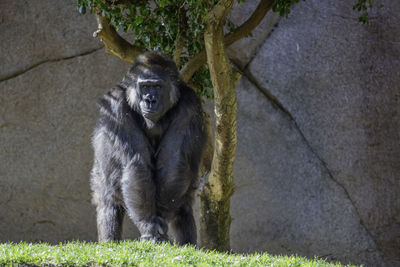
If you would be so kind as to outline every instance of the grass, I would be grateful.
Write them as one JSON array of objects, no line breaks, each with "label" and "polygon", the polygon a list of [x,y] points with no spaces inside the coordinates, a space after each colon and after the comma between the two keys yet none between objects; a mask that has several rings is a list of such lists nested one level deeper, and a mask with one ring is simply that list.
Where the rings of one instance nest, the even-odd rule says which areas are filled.
[{"label": "grass", "polygon": [[256,253],[247,255],[222,253],[211,251],[200,250],[190,246],[181,247],[168,244],[155,244],[148,242],[125,241],[116,243],[111,242],[109,243],[104,242],[100,243],[75,242],[53,245],[42,243],[35,244],[22,242],[17,244],[13,243],[8,243],[0,244],[0,266],[16,265],[43,266],[55,265],[60,266],[90,266],[94,265],[115,266],[228,266],[288,266],[292,267],[303,266],[327,266],[331,267],[336,266],[343,266],[339,264],[329,263],[316,258],[312,260],[296,256],[272,256],[266,253],[262,254]]}]

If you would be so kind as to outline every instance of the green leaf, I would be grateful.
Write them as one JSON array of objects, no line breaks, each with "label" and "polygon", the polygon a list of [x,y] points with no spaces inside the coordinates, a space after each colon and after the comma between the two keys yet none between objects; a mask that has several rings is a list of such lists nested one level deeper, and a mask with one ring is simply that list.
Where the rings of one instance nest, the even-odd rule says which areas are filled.
[{"label": "green leaf", "polygon": [[144,20],[143,17],[139,16],[137,16],[135,20],[135,26],[138,26],[142,24]]},{"label": "green leaf", "polygon": [[374,0],[369,0],[369,7],[372,8],[373,6]]}]

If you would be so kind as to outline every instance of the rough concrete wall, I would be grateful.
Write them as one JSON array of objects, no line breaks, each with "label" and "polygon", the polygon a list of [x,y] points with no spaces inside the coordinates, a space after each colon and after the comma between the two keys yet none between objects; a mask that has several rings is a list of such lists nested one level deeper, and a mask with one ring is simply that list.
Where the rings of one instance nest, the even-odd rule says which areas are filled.
[{"label": "rough concrete wall", "polygon": [[[271,13],[254,32],[254,37],[242,40],[230,48],[234,63],[245,73],[238,87],[238,147],[235,165],[236,192],[232,199],[232,214],[234,218],[231,231],[232,248],[237,252],[265,251],[278,254],[295,253],[307,256],[317,255],[328,259],[379,266],[399,264],[400,246],[400,183],[399,105],[400,67],[399,24],[400,4],[394,0],[385,2],[385,8],[373,15],[372,26],[359,25],[349,3],[336,3],[307,0],[295,6],[288,19],[280,19]],[[96,27],[93,17],[77,14],[75,1],[0,1],[0,204],[0,241],[41,240],[52,242],[75,239],[96,240],[95,211],[91,204],[88,179],[92,161],[90,138],[97,114],[96,99],[121,79],[128,66],[112,56],[106,55],[100,43],[91,36]],[[235,9],[232,15],[235,22],[243,22],[255,6],[257,1],[247,1],[245,5]],[[124,232],[126,238],[137,237],[136,229],[129,223]]]},{"label": "rough concrete wall", "polygon": [[[400,262],[400,118],[400,51],[399,40],[400,28],[398,24],[400,5],[399,1],[385,1],[385,8],[371,14],[371,27],[357,23],[357,14],[352,11],[352,1],[305,1],[296,5],[288,19],[282,19],[249,63],[245,57],[238,59],[245,74],[238,89],[239,104],[238,133],[239,142],[235,170],[237,189],[232,202],[233,223],[232,228],[233,248],[240,251],[251,249],[264,250],[276,253],[292,253],[325,255],[330,259],[338,259],[344,262],[365,263],[374,266],[398,266]],[[249,47],[244,44],[243,51]]]},{"label": "rough concrete wall", "polygon": [[[96,240],[95,212],[91,203],[88,178],[92,162],[91,135],[97,113],[96,100],[109,88],[118,82],[128,67],[116,58],[105,54],[101,44],[91,36],[97,26],[93,17],[80,15],[76,10],[76,1],[17,1],[11,0],[0,2],[0,63],[0,195],[0,241],[20,241],[18,240],[56,242],[75,239],[88,240]],[[136,230],[127,231],[134,238]]]}]

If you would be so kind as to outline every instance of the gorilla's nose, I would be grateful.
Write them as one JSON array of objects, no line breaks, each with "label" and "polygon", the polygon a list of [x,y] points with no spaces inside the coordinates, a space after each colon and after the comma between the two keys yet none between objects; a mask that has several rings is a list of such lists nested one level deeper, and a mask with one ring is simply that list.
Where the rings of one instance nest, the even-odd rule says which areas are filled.
[{"label": "gorilla's nose", "polygon": [[144,94],[144,101],[148,104],[155,104],[157,101],[156,97],[154,95],[150,94],[146,94],[145,96]]}]

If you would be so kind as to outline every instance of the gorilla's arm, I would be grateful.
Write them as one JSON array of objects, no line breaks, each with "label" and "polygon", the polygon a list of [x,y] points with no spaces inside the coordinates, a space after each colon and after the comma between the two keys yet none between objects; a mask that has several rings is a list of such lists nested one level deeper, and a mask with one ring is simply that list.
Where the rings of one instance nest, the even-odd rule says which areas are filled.
[{"label": "gorilla's arm", "polygon": [[93,202],[96,206],[97,214],[97,221],[98,237],[99,241],[106,240],[117,240],[121,239],[122,229],[122,222],[125,211],[123,207],[122,199],[120,191],[114,184],[119,182],[121,174],[121,167],[119,163],[111,157],[112,145],[110,140],[102,130],[96,129],[92,139],[95,150],[93,167],[91,173],[91,188],[93,192]]},{"label": "gorilla's arm", "polygon": [[181,90],[181,97],[174,111],[172,121],[162,139],[160,144],[157,159],[156,174],[157,196],[156,194],[157,207],[157,211],[165,218],[170,221],[177,235],[177,242],[183,244],[196,242],[196,229],[192,212],[192,206],[194,198],[194,192],[198,186],[198,176],[199,164],[203,149],[206,136],[204,128],[204,121],[200,102],[192,89],[185,86]]}]

